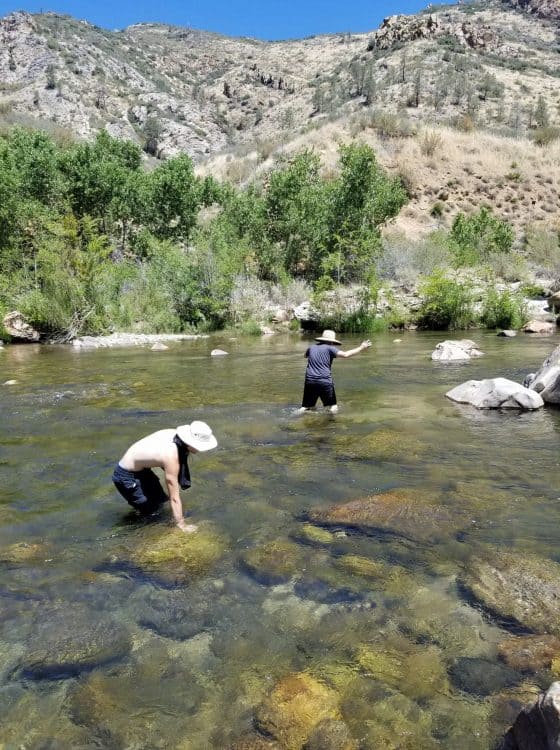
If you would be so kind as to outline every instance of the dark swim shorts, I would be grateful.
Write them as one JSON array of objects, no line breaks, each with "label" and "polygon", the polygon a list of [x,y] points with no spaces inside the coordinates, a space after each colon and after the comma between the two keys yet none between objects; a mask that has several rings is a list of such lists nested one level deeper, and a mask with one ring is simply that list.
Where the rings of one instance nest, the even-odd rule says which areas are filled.
[{"label": "dark swim shorts", "polygon": [[313,408],[316,404],[318,398],[320,398],[324,406],[333,406],[337,404],[336,395],[333,383],[331,382],[319,382],[305,381],[302,403],[302,407],[307,408]]},{"label": "dark swim shorts", "polygon": [[135,472],[123,469],[118,463],[112,475],[112,480],[120,494],[126,499],[129,504],[143,514],[150,514],[157,510],[168,498],[156,474],[149,468]]}]

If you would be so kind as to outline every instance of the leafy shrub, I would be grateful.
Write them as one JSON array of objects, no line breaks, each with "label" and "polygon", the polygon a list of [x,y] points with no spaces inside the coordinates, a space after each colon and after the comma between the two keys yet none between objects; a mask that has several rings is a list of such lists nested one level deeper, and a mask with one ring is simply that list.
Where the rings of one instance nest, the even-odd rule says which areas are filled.
[{"label": "leafy shrub", "polygon": [[473,306],[473,296],[470,288],[467,284],[447,278],[442,272],[437,272],[427,278],[421,289],[423,301],[418,314],[417,322],[422,327],[438,330],[457,329],[465,329],[472,325],[475,321]]},{"label": "leafy shrub", "polygon": [[546,146],[560,138],[560,128],[547,125],[538,128],[532,133],[532,138],[535,143],[540,146]]},{"label": "leafy shrub", "polygon": [[416,242],[410,240],[405,234],[393,234],[386,237],[383,242],[383,251],[376,265],[376,271],[381,279],[391,279],[404,284],[411,285],[416,281],[419,275],[429,276],[438,269],[444,269],[450,265],[451,259],[446,233],[440,232],[433,232],[425,238]]},{"label": "leafy shrub", "polygon": [[440,134],[434,131],[424,131],[421,136],[419,142],[421,153],[426,156],[431,157],[440,150],[443,144],[443,140]]},{"label": "leafy shrub", "polygon": [[523,324],[527,321],[527,313],[526,306],[521,295],[512,293],[507,290],[500,292],[492,287],[488,292],[483,302],[483,307],[481,317],[482,322],[487,328],[516,329],[521,328]]},{"label": "leafy shrub", "polygon": [[496,252],[508,253],[511,249],[514,237],[513,229],[507,222],[493,215],[490,209],[482,207],[478,213],[467,216],[461,212],[456,216],[451,229],[450,236],[458,265],[473,265],[486,259],[491,253]]}]

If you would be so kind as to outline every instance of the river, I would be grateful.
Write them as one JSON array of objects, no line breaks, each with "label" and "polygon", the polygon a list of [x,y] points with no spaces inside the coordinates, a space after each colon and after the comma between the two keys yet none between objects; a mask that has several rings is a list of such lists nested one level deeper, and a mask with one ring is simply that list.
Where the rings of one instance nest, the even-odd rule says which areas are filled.
[{"label": "river", "polygon": [[[513,689],[547,687],[548,672],[530,674],[486,690],[483,674],[466,681],[456,674],[463,658],[484,673],[484,663],[499,666],[497,647],[509,634],[507,627],[478,609],[457,587],[456,574],[473,549],[495,545],[560,561],[560,409],[548,407],[533,413],[478,411],[445,399],[445,391],[467,379],[503,376],[520,382],[527,372],[535,371],[559,341],[559,336],[502,338],[478,330],[470,334],[486,356],[461,364],[433,363],[429,356],[442,334],[416,332],[376,335],[369,351],[332,364],[340,407],[336,417],[319,412],[296,416],[302,389],[307,341],[294,334],[232,339],[219,336],[171,344],[168,351],[154,352],[142,347],[82,350],[61,346],[6,346],[0,357],[0,384],[0,715],[0,746],[8,748],[174,748],[200,750],[224,748],[265,721],[260,705],[286,675],[306,673],[338,696],[337,715],[360,748],[488,748],[510,719]],[[113,466],[129,444],[149,432],[196,420],[208,421],[219,441],[218,450],[190,457],[193,487],[182,495],[188,518],[222,540],[219,554],[191,580],[176,583],[119,562],[121,549],[137,550],[154,534],[175,534],[168,509],[152,523],[138,520],[110,483]],[[468,503],[469,518],[459,532],[423,541],[386,530],[365,534],[335,529],[315,537],[304,519],[306,511],[400,488],[433,496],[459,515]],[[297,562],[284,578],[255,563],[252,552],[280,543]],[[385,565],[359,581],[339,563],[359,559]],[[372,652],[394,664],[404,653],[407,668],[381,677]],[[216,346],[229,351],[228,357],[209,357]],[[343,337],[345,349],[360,343],[356,337]],[[106,621],[113,623],[112,638],[102,630]]]}]

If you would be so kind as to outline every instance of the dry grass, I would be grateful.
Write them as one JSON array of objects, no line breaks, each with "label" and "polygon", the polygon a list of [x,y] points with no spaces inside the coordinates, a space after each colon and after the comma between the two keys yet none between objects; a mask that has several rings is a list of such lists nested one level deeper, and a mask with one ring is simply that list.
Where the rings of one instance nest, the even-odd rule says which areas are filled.
[{"label": "dry grass", "polygon": [[[539,147],[527,139],[505,138],[478,131],[467,133],[444,127],[433,126],[430,130],[430,139],[437,142],[437,148],[428,154],[423,146],[424,133],[408,138],[389,140],[382,138],[371,128],[362,131],[358,139],[374,147],[381,164],[391,172],[402,176],[411,197],[407,206],[392,224],[392,228],[415,238],[442,226],[449,226],[458,211],[468,212],[476,210],[482,205],[487,205],[514,225],[518,239],[523,236],[527,227],[536,223],[551,227],[560,226],[560,143],[556,142],[546,147]],[[312,148],[320,155],[325,171],[333,170],[337,164],[339,144],[352,141],[352,124],[347,118],[325,124],[319,129],[299,135],[283,148],[284,154],[296,153],[304,148]],[[199,168],[202,173],[210,173],[219,178],[227,176],[225,160],[220,156],[207,162]],[[253,177],[274,167],[272,155],[257,167]],[[436,200],[442,203],[443,215],[435,219],[430,214]],[[254,162],[254,155],[246,157]]]}]

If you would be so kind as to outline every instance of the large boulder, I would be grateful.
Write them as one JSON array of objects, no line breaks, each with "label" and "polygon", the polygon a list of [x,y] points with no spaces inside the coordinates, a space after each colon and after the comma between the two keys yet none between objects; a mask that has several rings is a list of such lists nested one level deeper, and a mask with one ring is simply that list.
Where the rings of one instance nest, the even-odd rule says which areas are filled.
[{"label": "large boulder", "polygon": [[560,635],[560,564],[533,554],[513,552],[498,548],[489,548],[484,555],[471,558],[460,575],[460,584],[488,610],[507,621],[516,623],[536,633]]},{"label": "large boulder", "polygon": [[524,383],[528,388],[538,393],[545,403],[560,403],[560,345],[553,350],[553,351],[544,361],[537,373],[527,376]]},{"label": "large boulder", "polygon": [[549,335],[555,332],[556,326],[554,322],[543,320],[530,320],[523,328],[523,332],[529,333]]},{"label": "large boulder", "polygon": [[475,357],[483,356],[483,352],[479,350],[474,341],[464,339],[462,340],[446,340],[437,344],[435,349],[432,353],[431,358],[435,361],[465,361]]},{"label": "large boulder", "polygon": [[560,682],[554,682],[545,693],[541,694],[535,703],[522,709],[513,725],[508,731],[499,747],[499,750],[557,750],[560,746]]},{"label": "large boulder", "polygon": [[443,506],[434,497],[419,490],[400,489],[377,495],[372,495],[349,502],[328,507],[311,509],[306,515],[309,521],[320,526],[348,528],[366,533],[385,532],[413,540],[427,542],[440,538],[454,535],[463,527],[465,520],[460,511]]},{"label": "large boulder", "polygon": [[11,311],[3,317],[2,324],[7,333],[11,336],[13,341],[18,342],[38,342],[40,338],[40,334],[29,324],[22,313],[18,311]]},{"label": "large boulder", "polygon": [[530,410],[538,409],[543,406],[544,402],[540,395],[533,390],[505,378],[498,377],[479,381],[475,380],[470,380],[452,389],[445,394],[452,401],[469,404],[481,409],[512,408]]}]

